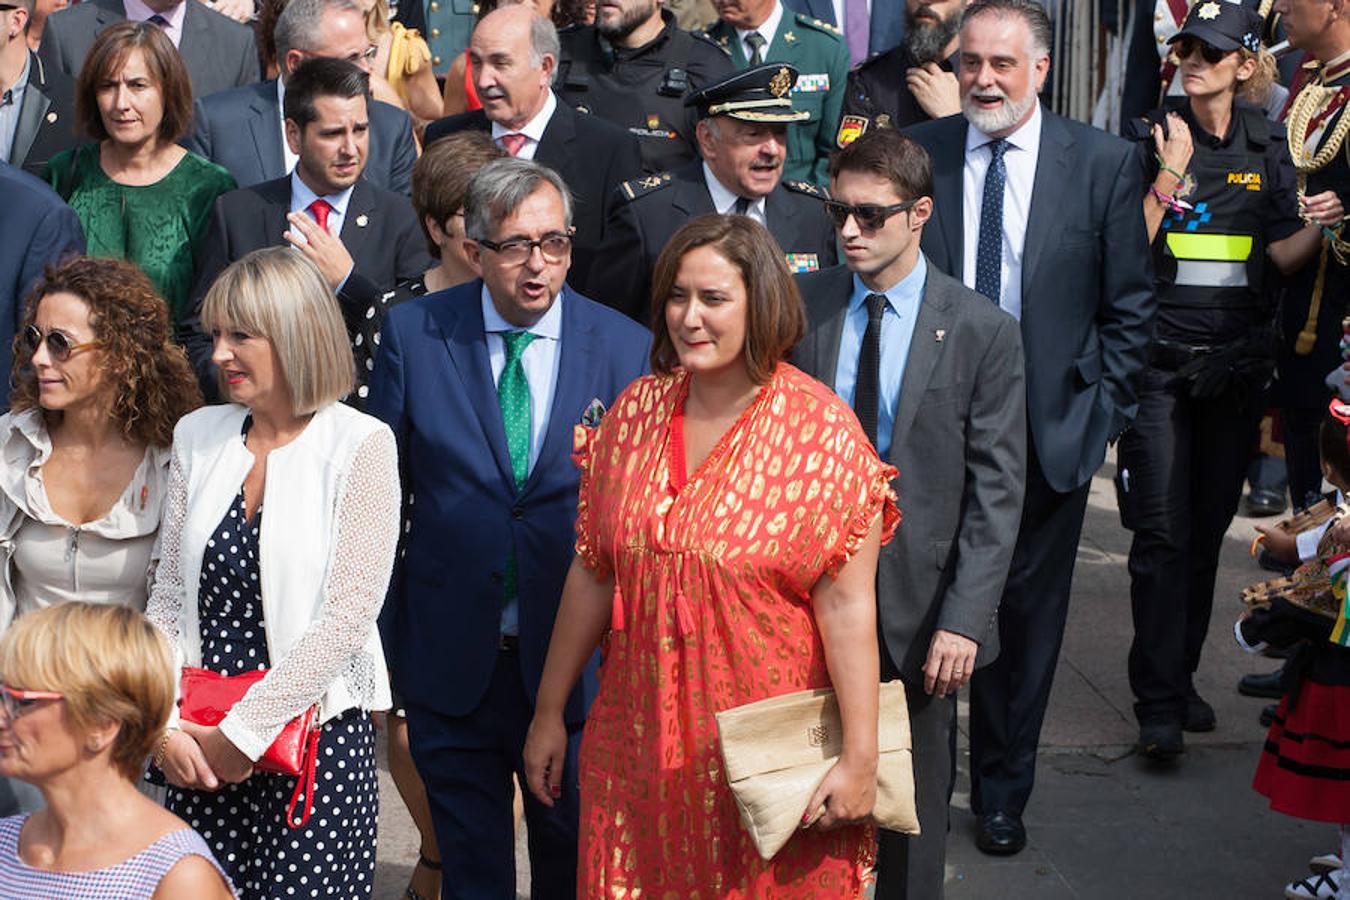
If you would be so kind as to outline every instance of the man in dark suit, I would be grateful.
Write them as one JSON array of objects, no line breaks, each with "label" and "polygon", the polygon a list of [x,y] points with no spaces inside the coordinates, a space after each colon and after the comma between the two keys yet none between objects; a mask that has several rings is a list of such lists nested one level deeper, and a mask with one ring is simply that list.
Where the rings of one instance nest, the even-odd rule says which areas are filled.
[{"label": "man in dark suit", "polygon": [[33,0],[12,0],[8,4],[0,2],[0,159],[40,177],[44,174],[47,162],[52,156],[77,142],[74,111],[74,82],[68,75],[47,68],[27,44]]},{"label": "man in dark suit", "polygon": [[779,243],[793,271],[813,271],[836,263],[834,232],[821,204],[827,193],[811,183],[782,178],[787,124],[805,116],[794,108],[789,92],[797,73],[790,65],[769,64],[738,72],[687,97],[685,103],[699,109],[696,136],[702,158],[672,171],[630,180],[621,185],[618,206],[607,227],[605,242],[588,288],[591,293],[645,324],[650,316],[649,282],[658,257],[672,235],[694,216],[716,213],[748,215],[765,225]]},{"label": "man in dark suit", "polygon": [[[367,150],[369,75],[348,61],[317,56],[300,64],[293,73],[286,96],[286,139],[299,161],[291,175],[229,193],[217,199],[209,231],[200,249],[194,298],[197,308],[220,270],[253,250],[290,243],[316,263],[336,293],[352,334],[360,317],[399,281],[421,276],[431,264],[412,206],[406,198],[375,186],[361,178]],[[211,344],[195,314],[188,320],[186,344],[205,386],[212,386],[209,357]]]},{"label": "man in dark suit", "polygon": [[904,128],[917,123],[960,113],[959,89],[956,76],[959,27],[966,0],[906,0],[906,24],[903,43],[889,51],[872,57],[850,71],[836,143],[840,148],[870,128]]},{"label": "man in dark suit", "polygon": [[1106,445],[1126,428],[1136,409],[1133,381],[1144,360],[1155,304],[1141,201],[1143,188],[1132,146],[1118,138],[1042,110],[1036,97],[1048,71],[1051,28],[1043,8],[1032,0],[972,0],[962,24],[960,84],[964,114],[918,125],[909,132],[934,158],[935,215],[923,235],[923,249],[936,267],[958,277],[1019,319],[1025,351],[1030,442],[1022,523],[999,613],[1000,657],[974,676],[971,698],[972,808],[980,818],[976,845],[989,854],[1019,853],[1026,839],[1021,817],[1033,786],[1036,750],[1066,620],[1072,572],[1091,478],[1104,459]]},{"label": "man in dark suit", "polygon": [[586,286],[615,198],[614,190],[622,180],[642,173],[640,149],[636,137],[610,122],[578,112],[558,99],[550,87],[561,54],[557,34],[550,22],[534,14],[531,4],[502,7],[486,16],[473,31],[468,52],[481,109],[438,120],[426,127],[425,144],[459,130],[489,131],[494,140],[514,156],[541,162],[557,171],[567,183],[575,202],[575,227],[570,282]]},{"label": "man in dark suit", "polygon": [[[281,76],[276,80],[264,81],[205,97],[198,95],[194,108],[194,127],[183,146],[228,169],[242,188],[286,176],[295,166],[295,155],[283,137],[283,100],[290,74],[304,59],[317,56],[347,60],[369,73],[373,48],[366,33],[364,14],[354,0],[292,0],[278,18],[274,33]],[[370,119],[369,152],[365,162],[364,178],[374,185],[406,196],[411,193],[411,172],[417,153],[410,118],[405,111],[373,99],[368,108]]]},{"label": "man in dark suit", "polygon": [[252,29],[219,13],[196,0],[88,0],[57,12],[47,18],[38,52],[48,67],[76,77],[96,37],[107,27],[121,21],[157,21],[179,50],[191,78],[193,95],[199,97],[256,81],[259,74],[258,56]]},{"label": "man in dark suit", "polygon": [[[22,304],[47,265],[57,263],[68,256],[84,254],[85,239],[77,216],[48,185],[12,166],[0,162],[0,208],[5,211],[0,217],[0,366],[8,373],[12,364],[12,346],[17,324],[23,313]],[[9,381],[7,377],[0,385],[0,406],[8,407]]]},{"label": "man in dark suit", "polygon": [[[855,64],[862,58],[887,52],[901,43],[906,33],[906,23],[899,0],[784,0],[786,6],[798,12],[812,16],[845,31],[845,36],[852,49],[856,43],[862,51],[852,59]],[[866,10],[866,41],[847,30],[849,8],[859,2]]]},{"label": "man in dark suit", "polygon": [[792,361],[850,401],[881,455],[900,471],[895,487],[903,505],[904,526],[881,552],[877,576],[883,678],[904,680],[913,748],[920,837],[881,831],[876,898],[942,898],[950,796],[955,770],[956,693],[978,667],[999,653],[995,615],[1017,535],[1025,473],[1025,394],[1021,341],[1016,320],[952,278],[929,266],[918,248],[932,209],[932,167],[923,149],[891,128],[863,136],[832,159],[830,208],[847,264],[797,277],[811,324]]},{"label": "man in dark suit", "polygon": [[[646,371],[651,336],[641,327],[567,287],[570,205],[564,181],[548,168],[519,158],[492,161],[475,175],[464,202],[466,256],[480,279],[394,307],[386,318],[367,409],[390,425],[399,443],[408,527],[382,622],[394,684],[405,700],[413,758],[427,788],[444,869],[443,898],[515,897],[512,773],[524,783],[522,752],[563,586],[572,559],[579,477],[570,457],[575,426],[593,424],[627,384]],[[550,809],[526,792],[524,799],[534,897],[576,897],[578,807],[576,761],[582,723],[597,683],[592,668],[569,699],[564,717],[572,734],[561,792]]]}]

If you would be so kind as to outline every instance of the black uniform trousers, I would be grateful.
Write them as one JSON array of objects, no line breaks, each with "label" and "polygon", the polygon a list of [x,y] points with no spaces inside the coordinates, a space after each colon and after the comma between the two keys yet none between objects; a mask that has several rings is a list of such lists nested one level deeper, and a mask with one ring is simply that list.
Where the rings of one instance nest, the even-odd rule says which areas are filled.
[{"label": "black uniform trousers", "polygon": [[1051,488],[1044,478],[1032,438],[1029,434],[1025,498],[1019,532],[998,614],[1000,653],[992,663],[974,672],[970,697],[970,742],[971,806],[976,815],[1000,811],[1021,815],[1033,789],[1037,748],[1062,641],[1074,567],[1090,483],[1064,494]]},{"label": "black uniform trousers", "polygon": [[[1175,372],[1145,366],[1138,380],[1138,411],[1133,427],[1121,437],[1118,454],[1118,484],[1122,523],[1134,533],[1129,558],[1134,635],[1128,662],[1129,679],[1136,699],[1135,712],[1140,722],[1163,720],[1182,721],[1211,616],[1218,559],[1224,536],[1237,508],[1263,409],[1254,397],[1243,405],[1228,397],[1197,400],[1188,396],[1184,387],[1169,387]],[[1128,471],[1128,491],[1123,482]]]}]

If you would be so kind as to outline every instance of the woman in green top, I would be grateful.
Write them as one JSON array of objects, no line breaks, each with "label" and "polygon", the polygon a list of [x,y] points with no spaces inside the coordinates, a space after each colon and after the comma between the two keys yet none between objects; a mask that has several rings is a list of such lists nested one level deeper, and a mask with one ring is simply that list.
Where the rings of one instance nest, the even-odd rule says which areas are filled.
[{"label": "woman in green top", "polygon": [[49,162],[49,179],[56,190],[75,210],[85,230],[89,255],[122,258],[138,264],[168,303],[175,322],[188,306],[197,243],[204,237],[216,197],[237,187],[228,171],[182,148],[175,143],[188,129],[193,111],[189,76],[178,51],[158,24],[122,22],[103,31],[93,44],[80,73],[76,90],[77,117],[84,132],[97,141],[58,154]]}]

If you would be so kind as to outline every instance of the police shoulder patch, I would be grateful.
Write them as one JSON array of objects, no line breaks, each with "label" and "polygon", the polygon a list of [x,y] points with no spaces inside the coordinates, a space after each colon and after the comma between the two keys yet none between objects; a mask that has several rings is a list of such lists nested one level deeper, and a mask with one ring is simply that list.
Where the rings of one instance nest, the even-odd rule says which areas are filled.
[{"label": "police shoulder patch", "polygon": [[781,182],[784,188],[793,192],[806,195],[820,199],[829,199],[828,189],[809,182],[784,178]]},{"label": "police shoulder patch", "polygon": [[842,29],[832,24],[806,14],[798,13],[795,18],[798,24],[814,30],[831,36],[836,39],[843,40],[843,33]]},{"label": "police shoulder patch", "polygon": [[626,181],[621,183],[621,191],[624,197],[630,201],[668,186],[672,183],[673,177],[668,171]]}]

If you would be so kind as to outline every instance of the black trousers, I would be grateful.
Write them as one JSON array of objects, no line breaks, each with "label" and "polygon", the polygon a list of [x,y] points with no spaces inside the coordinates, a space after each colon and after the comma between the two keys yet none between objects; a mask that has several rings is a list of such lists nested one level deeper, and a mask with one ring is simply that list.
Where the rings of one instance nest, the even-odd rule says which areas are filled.
[{"label": "black trousers", "polygon": [[1280,411],[1284,447],[1290,494],[1295,508],[1301,508],[1321,499],[1323,478],[1321,469],[1318,436],[1321,421],[1326,414],[1325,401],[1329,400],[1329,392],[1323,390],[1308,399],[1321,399],[1325,402],[1320,406],[1281,407]]},{"label": "black trousers", "polygon": [[1245,409],[1225,399],[1196,400],[1167,385],[1174,373],[1147,367],[1140,374],[1138,389],[1139,410],[1133,426],[1119,441],[1117,484],[1122,523],[1133,532],[1129,566],[1135,632],[1127,666],[1139,721],[1182,720],[1209,625],[1219,555],[1224,536],[1238,506],[1262,411],[1260,403],[1250,402]]},{"label": "black trousers", "polygon": [[971,806],[976,814],[1000,811],[1021,815],[1033,789],[1037,747],[1063,637],[1074,565],[1090,484],[1066,493],[1055,491],[1045,480],[1034,448],[1029,438],[1026,492],[1020,529],[999,611],[1000,654],[995,661],[974,673],[970,698],[970,754],[972,789]]}]

